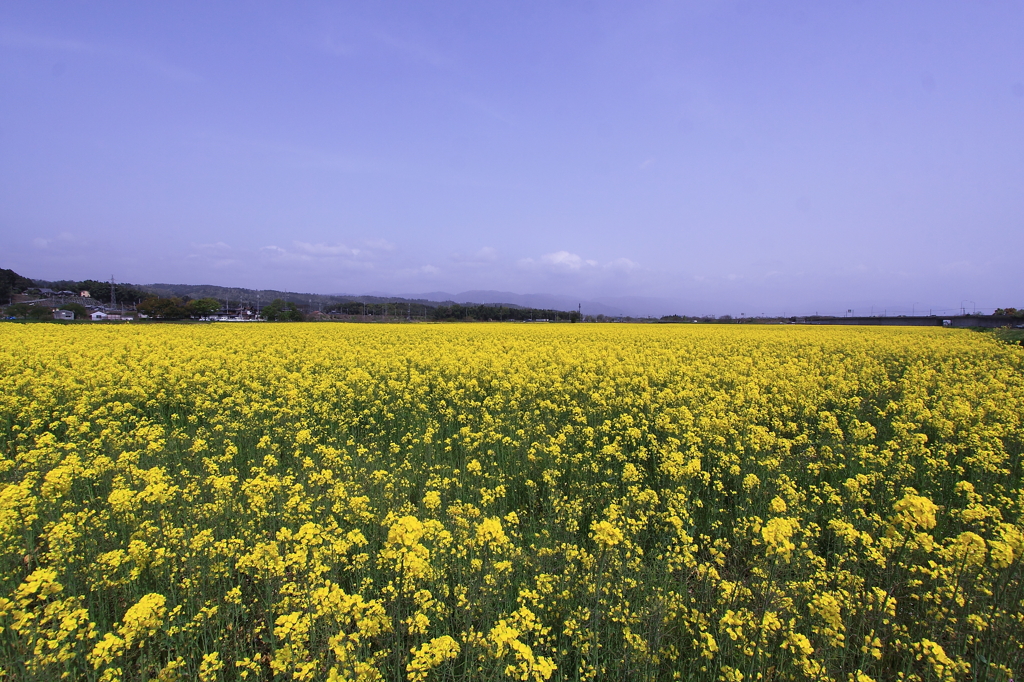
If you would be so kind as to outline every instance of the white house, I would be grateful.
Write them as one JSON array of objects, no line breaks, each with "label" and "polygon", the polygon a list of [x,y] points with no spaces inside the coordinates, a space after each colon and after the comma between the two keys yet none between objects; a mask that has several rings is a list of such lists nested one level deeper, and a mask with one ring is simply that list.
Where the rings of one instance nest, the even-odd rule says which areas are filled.
[{"label": "white house", "polygon": [[107,319],[107,314],[102,311],[94,311],[90,316],[93,321],[103,320]]}]

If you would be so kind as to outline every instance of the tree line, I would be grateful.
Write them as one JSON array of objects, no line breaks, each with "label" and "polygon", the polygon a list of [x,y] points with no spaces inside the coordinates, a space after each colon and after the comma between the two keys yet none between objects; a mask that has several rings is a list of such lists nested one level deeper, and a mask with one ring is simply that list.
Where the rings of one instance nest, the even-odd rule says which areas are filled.
[{"label": "tree line", "polygon": [[[88,291],[91,298],[100,303],[108,303],[111,299],[111,283],[92,279],[80,280],[60,280],[56,281],[34,280],[20,275],[12,270],[0,268],[0,303],[7,302],[14,294],[33,293],[43,288],[71,291],[77,294],[82,291]],[[128,284],[116,283],[114,287],[114,303],[136,305],[151,295],[141,289]]]},{"label": "tree line", "polygon": [[136,311],[142,314],[155,319],[183,319],[209,316],[221,309],[221,303],[214,298],[206,298],[191,300],[175,297],[164,298],[150,295],[136,305]]},{"label": "tree line", "polygon": [[[136,311],[153,319],[172,320],[207,317],[221,311],[224,305],[230,307],[231,301],[223,304],[216,299],[208,297],[197,299],[189,299],[189,297],[162,297],[150,295],[136,306]],[[269,321],[303,321],[307,315],[295,304],[279,299],[275,299],[260,310],[260,316]]]},{"label": "tree line", "polygon": [[10,269],[0,269],[0,302],[7,303],[13,294],[21,292],[33,286],[33,280],[22,276]]},{"label": "tree line", "polygon": [[357,301],[351,301],[330,306],[324,312],[328,314],[356,317],[383,317],[438,321],[527,321],[540,320],[563,321],[579,321],[579,313],[575,311],[561,311],[546,309],[524,308],[494,305],[463,305],[455,303],[432,306],[416,303],[393,302],[389,303],[365,303]]},{"label": "tree line", "polygon": [[576,311],[563,311],[548,309],[518,308],[490,305],[469,305],[452,304],[438,306],[432,310],[432,319],[440,321],[470,321],[529,321],[542,320],[576,322],[580,321],[580,314]]}]

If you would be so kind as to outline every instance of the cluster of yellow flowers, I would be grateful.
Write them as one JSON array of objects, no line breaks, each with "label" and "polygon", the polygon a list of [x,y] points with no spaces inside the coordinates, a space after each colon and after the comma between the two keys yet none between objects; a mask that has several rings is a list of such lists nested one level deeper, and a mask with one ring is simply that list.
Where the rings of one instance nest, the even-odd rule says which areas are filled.
[{"label": "cluster of yellow flowers", "polygon": [[479,325],[315,325],[84,327],[3,325],[0,329],[0,678],[51,680],[571,680],[1009,680],[1024,673],[1024,358],[1021,350],[963,330],[649,325]]}]

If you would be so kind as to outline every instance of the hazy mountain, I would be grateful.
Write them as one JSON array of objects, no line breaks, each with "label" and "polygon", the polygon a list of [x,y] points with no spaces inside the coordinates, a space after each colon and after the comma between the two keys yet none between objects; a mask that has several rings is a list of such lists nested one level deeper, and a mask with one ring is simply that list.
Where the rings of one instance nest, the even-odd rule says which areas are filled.
[{"label": "hazy mountain", "polygon": [[454,294],[443,292],[431,292],[414,295],[428,300],[439,301],[452,301],[457,303],[490,304],[503,304],[529,308],[569,311],[577,310],[579,305],[584,315],[593,315],[622,316],[628,314],[625,309],[599,302],[548,294],[518,294],[510,292],[487,290],[472,290]]},{"label": "hazy mountain", "polygon": [[258,301],[264,305],[275,299],[279,299],[302,305],[325,306],[354,301],[365,303],[412,303],[418,305],[436,306],[436,302],[427,300],[406,298],[384,294],[351,295],[347,294],[322,294],[284,291],[265,289],[258,290],[239,287],[226,287],[214,285],[196,285],[158,283],[138,286],[141,290],[160,296],[187,296],[194,299],[209,297],[221,300],[240,301],[247,304],[254,304]]},{"label": "hazy mountain", "polygon": [[578,309],[585,315],[593,315],[646,317],[688,312],[666,300],[638,297],[606,297],[599,301],[542,293],[522,294],[493,290],[471,290],[454,293],[439,291],[416,294],[397,295],[376,291],[360,295],[346,294],[322,294],[208,285],[155,283],[133,286],[148,294],[167,297],[210,298],[255,306],[258,302],[264,306],[275,298],[305,306],[325,309],[330,306],[353,301],[370,304],[394,303],[433,307],[446,303],[485,305],[502,305],[515,308],[527,308],[543,310],[574,311]]}]

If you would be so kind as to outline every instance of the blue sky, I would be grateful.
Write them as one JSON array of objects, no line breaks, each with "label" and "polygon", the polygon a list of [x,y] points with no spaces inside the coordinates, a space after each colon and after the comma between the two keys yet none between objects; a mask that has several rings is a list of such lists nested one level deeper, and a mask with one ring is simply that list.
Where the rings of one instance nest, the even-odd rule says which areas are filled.
[{"label": "blue sky", "polygon": [[761,314],[1024,306],[1024,191],[1024,5],[1016,2],[714,2],[184,3],[45,3],[12,1],[0,5],[0,264],[36,278],[116,278],[120,281],[202,283],[334,293],[496,290],[624,301],[650,312]]}]

